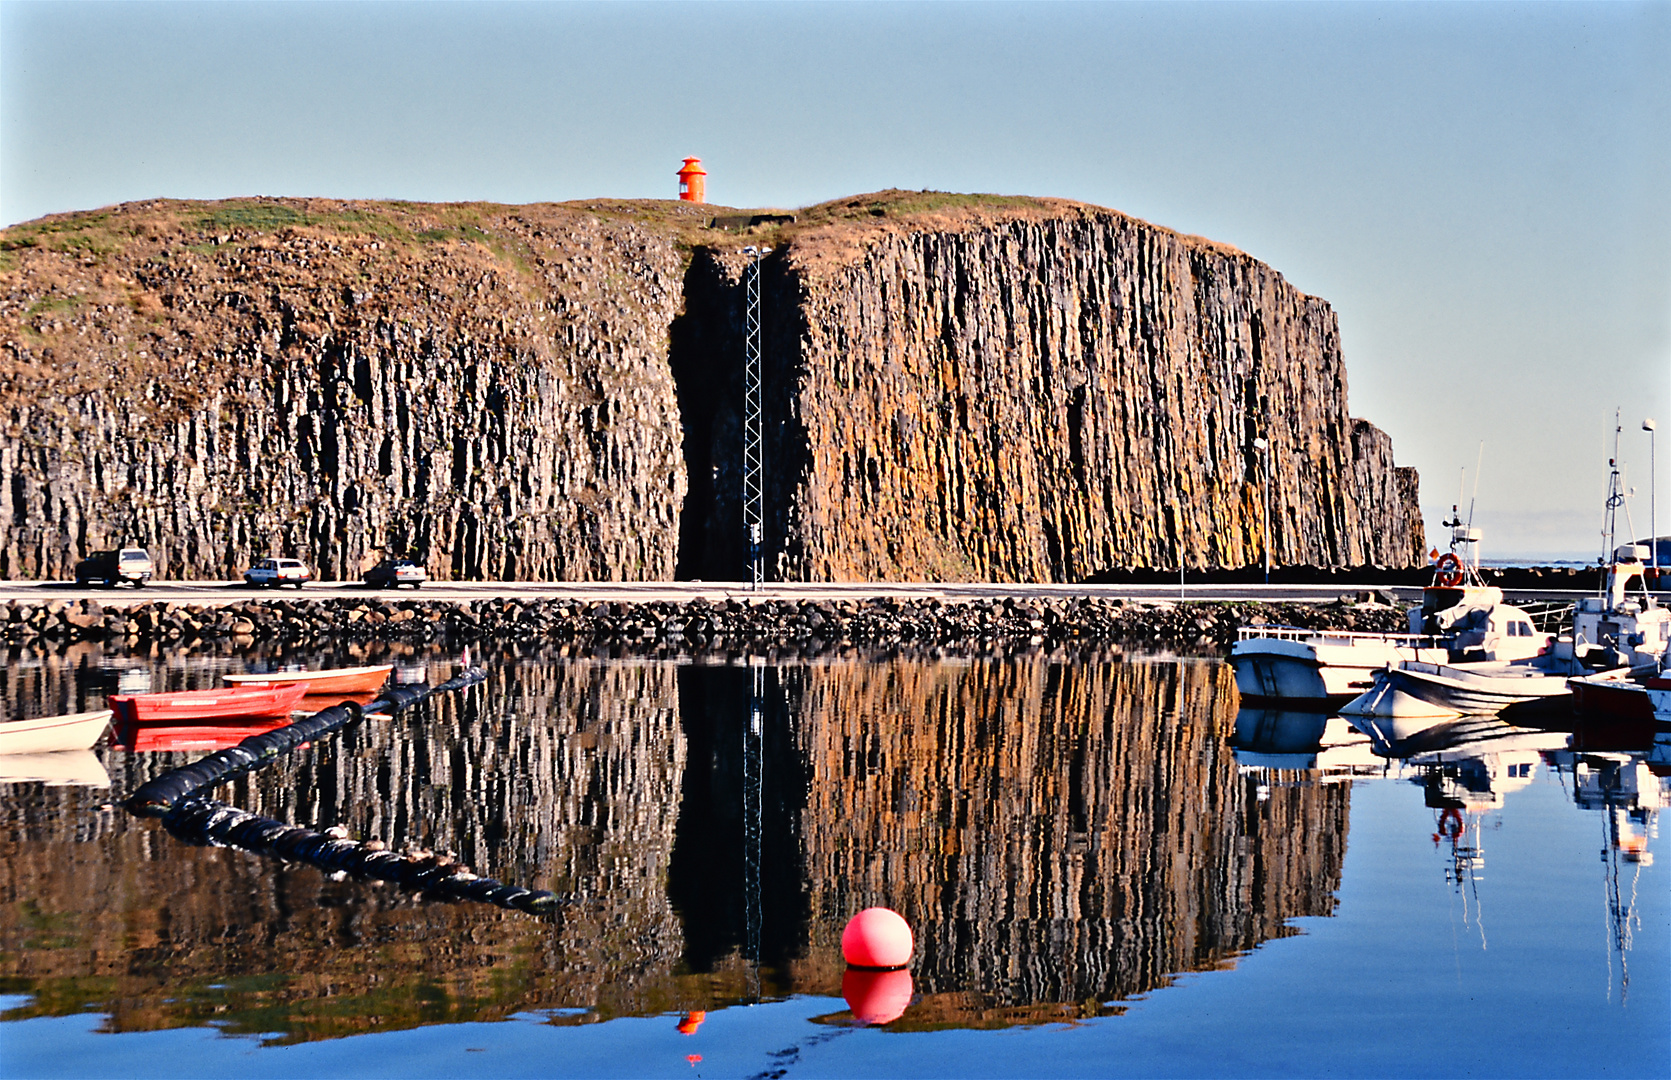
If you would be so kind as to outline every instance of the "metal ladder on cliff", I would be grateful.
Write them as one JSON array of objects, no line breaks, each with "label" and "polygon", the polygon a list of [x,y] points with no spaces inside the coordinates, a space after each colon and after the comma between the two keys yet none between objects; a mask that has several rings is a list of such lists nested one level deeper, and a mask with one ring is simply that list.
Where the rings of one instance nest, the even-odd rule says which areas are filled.
[{"label": "metal ladder on cliff", "polygon": [[743,491],[743,519],[745,527],[751,589],[759,589],[763,581],[763,446],[761,328],[759,275],[762,256],[771,249],[751,246],[743,249],[743,254],[751,257],[744,271],[746,302],[745,327]]}]

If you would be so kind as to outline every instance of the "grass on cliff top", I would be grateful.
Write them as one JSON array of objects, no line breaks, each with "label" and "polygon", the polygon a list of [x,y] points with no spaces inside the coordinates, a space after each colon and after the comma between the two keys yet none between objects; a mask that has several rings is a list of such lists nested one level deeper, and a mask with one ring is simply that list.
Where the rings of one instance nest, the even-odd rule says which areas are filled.
[{"label": "grass on cliff top", "polygon": [[[743,241],[779,245],[817,232],[816,248],[854,243],[875,228],[952,229],[1021,214],[1058,212],[1072,203],[1026,196],[891,189],[834,200],[792,211],[796,221],[725,230],[710,227],[715,218],[784,211],[689,203],[673,199],[591,199],[523,206],[488,203],[426,203],[295,198],[245,198],[208,202],[157,200],[49,217],[0,230],[0,271],[16,268],[18,252],[34,248],[95,260],[118,254],[135,241],[178,243],[205,253],[217,246],[300,228],[381,241],[388,247],[414,249],[452,242],[480,243],[528,274],[526,246],[494,225],[508,217],[542,218],[553,210],[590,215],[668,237],[687,254],[695,248],[724,247]],[[1222,247],[1196,237],[1191,242]]]},{"label": "grass on cliff top", "polygon": [[[252,198],[204,202],[161,200],[51,216],[0,230],[0,253],[36,248],[74,254],[106,255],[120,251],[131,239],[157,237],[176,232],[202,234],[188,239],[213,240],[277,233],[290,228],[323,227],[340,233],[399,242],[481,241],[487,232],[481,226],[491,218],[523,212],[531,207],[483,203],[416,203],[400,200],[351,202],[337,200]],[[797,227],[896,220],[955,211],[1005,210],[1040,207],[1044,202],[1031,197],[891,189],[832,201],[793,211]],[[753,213],[782,214],[785,210],[741,208],[658,199],[587,199],[553,205],[675,236],[686,243],[703,244],[730,233],[709,227],[714,218]],[[750,235],[780,231],[785,225],[764,225],[745,230]]]},{"label": "grass on cliff top", "polygon": [[55,215],[0,230],[0,254],[38,249],[68,254],[102,256],[118,253],[135,240],[168,239],[214,243],[277,233],[296,228],[324,228],[344,235],[418,244],[463,240],[486,243],[483,221],[516,208],[482,203],[450,204],[417,204],[405,202],[347,202],[308,199],[282,200],[261,198],[202,202],[158,200],[90,211]]},{"label": "grass on cliff top", "polygon": [[880,219],[900,219],[945,213],[949,211],[1000,211],[1034,208],[1044,205],[1042,200],[1032,197],[974,193],[957,193],[931,190],[913,191],[891,189],[822,203],[797,212],[797,225],[822,225],[846,221],[871,222]]},{"label": "grass on cliff top", "polygon": [[16,251],[39,248],[75,255],[102,256],[119,250],[128,236],[112,218],[112,213],[106,210],[58,215],[11,227],[0,232],[0,269],[10,269],[14,263]]}]

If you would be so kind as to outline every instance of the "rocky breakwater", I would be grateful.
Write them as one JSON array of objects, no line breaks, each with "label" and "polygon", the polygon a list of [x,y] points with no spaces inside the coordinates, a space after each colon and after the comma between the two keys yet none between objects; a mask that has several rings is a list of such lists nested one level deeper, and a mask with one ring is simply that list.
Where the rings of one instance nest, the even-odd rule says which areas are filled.
[{"label": "rocky breakwater", "polygon": [[144,543],[168,578],[228,578],[269,553],[302,557],[326,579],[353,578],[384,553],[419,553],[433,576],[449,578],[664,579],[672,576],[676,517],[685,492],[675,397],[666,359],[666,328],[680,305],[683,262],[667,206],[653,223],[632,207],[509,207],[263,199],[210,203],[154,202],[44,219],[0,233],[0,482],[6,526],[0,533],[0,577],[65,579],[88,549]]},{"label": "rocky breakwater", "polygon": [[[1267,545],[1276,564],[1411,566],[1423,560],[1415,471],[1395,468],[1389,437],[1347,411],[1346,374],[1336,316],[1325,301],[1299,292],[1270,267],[1228,246],[1172,232],[1110,210],[1061,201],[890,192],[817,207],[782,232],[764,266],[769,555],[774,576],[789,580],[1081,580],[1122,567],[1244,567],[1262,561]],[[710,367],[714,356],[741,354],[739,290],[749,263],[734,249],[714,250],[693,265],[687,313],[700,327],[675,327],[675,366]],[[728,481],[688,528],[680,562],[698,577],[739,565],[739,518]],[[731,394],[702,400],[702,418],[686,437],[711,445],[718,479],[736,472]],[[1262,526],[1261,499],[1269,490],[1269,530]]]},{"label": "rocky breakwater", "polygon": [[1407,624],[1403,609],[1367,591],[1343,594],[1334,604],[1295,603],[1126,601],[1085,598],[951,602],[880,597],[861,601],[711,601],[630,603],[586,603],[562,600],[479,600],[461,604],[411,599],[251,600],[222,605],[146,602],[123,608],[87,601],[0,605],[0,644],[38,646],[98,640],[131,647],[247,647],[259,642],[326,646],[350,642],[445,643],[560,643],[584,649],[615,648],[650,654],[733,648],[802,651],[909,646],[979,650],[986,647],[1091,642],[1205,646],[1230,644],[1240,626],[1260,623],[1370,631],[1403,631]]}]

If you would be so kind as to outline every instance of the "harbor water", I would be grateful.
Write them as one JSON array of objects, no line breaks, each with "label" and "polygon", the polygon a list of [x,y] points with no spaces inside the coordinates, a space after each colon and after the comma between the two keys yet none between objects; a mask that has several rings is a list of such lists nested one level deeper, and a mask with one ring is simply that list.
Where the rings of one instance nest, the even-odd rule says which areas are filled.
[{"label": "harbor water", "polygon": [[[1481,719],[1391,741],[1318,716],[1242,711],[1223,659],[1100,650],[695,655],[651,660],[527,647],[475,655],[484,683],[319,741],[215,790],[214,798],[270,818],[452,857],[479,874],[565,898],[552,917],[435,897],[183,837],[121,808],[126,793],[237,734],[132,733],[51,764],[0,765],[0,1076],[270,1076],[1671,1076],[1671,908],[1657,815],[1671,793],[1671,738],[1648,723],[1620,728],[1573,720],[1535,731]],[[396,679],[439,682],[461,669],[458,656],[417,651],[267,656],[122,655],[81,646],[9,654],[0,687],[11,718],[98,709],[108,692],[209,687],[257,662],[333,666],[394,661]],[[907,988],[879,1013],[872,974],[845,969],[840,934],[853,913],[876,904],[899,911],[916,935]]]}]

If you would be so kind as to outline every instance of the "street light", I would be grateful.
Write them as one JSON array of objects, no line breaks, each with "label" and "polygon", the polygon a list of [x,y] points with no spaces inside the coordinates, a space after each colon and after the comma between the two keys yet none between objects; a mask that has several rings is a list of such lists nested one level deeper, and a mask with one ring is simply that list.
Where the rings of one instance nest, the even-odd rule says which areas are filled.
[{"label": "street light", "polygon": [[1655,450],[1655,439],[1656,423],[1651,417],[1642,421],[1642,429],[1650,434],[1650,538],[1653,587],[1658,589],[1658,540],[1656,514],[1656,504],[1657,486],[1655,478],[1656,455]]},{"label": "street light", "polygon": [[1269,491],[1270,481],[1269,442],[1261,436],[1253,440],[1253,446],[1261,452],[1261,463],[1262,481],[1261,485],[1262,505],[1261,528],[1264,570],[1264,583],[1269,585],[1271,549],[1269,529]]}]

